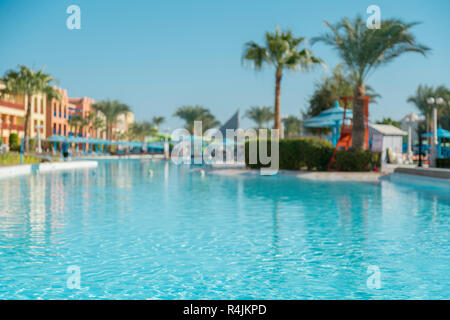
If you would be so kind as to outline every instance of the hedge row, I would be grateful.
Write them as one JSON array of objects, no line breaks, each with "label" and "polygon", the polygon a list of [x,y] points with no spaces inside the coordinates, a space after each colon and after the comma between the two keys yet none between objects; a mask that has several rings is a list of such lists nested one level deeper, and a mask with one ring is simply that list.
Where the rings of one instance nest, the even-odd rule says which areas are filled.
[{"label": "hedge row", "polygon": [[436,166],[439,168],[450,168],[450,159],[446,158],[437,158],[436,161]]},{"label": "hedge row", "polygon": [[[308,170],[327,171],[334,149],[330,142],[319,138],[311,137],[303,138],[285,139],[279,140],[279,169],[288,170]],[[336,157],[336,161],[333,169],[340,171],[369,171],[380,167],[380,157],[379,153],[373,153],[370,151],[364,151],[360,152],[351,150],[347,151],[342,150],[337,152]],[[249,140],[246,143],[246,163],[249,168],[256,168],[267,167],[271,164],[265,165],[260,163],[259,152],[257,152],[257,164],[249,164]],[[266,140],[267,144],[268,155],[270,158],[270,140]]]}]

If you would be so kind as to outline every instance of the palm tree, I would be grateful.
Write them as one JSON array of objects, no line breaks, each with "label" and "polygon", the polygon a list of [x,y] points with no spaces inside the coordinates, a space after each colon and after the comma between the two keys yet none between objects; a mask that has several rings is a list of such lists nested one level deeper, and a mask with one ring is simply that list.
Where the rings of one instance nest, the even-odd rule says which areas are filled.
[{"label": "palm tree", "polygon": [[159,132],[159,127],[165,120],[165,118],[164,117],[160,117],[154,116],[152,119],[152,123],[154,126],[156,130],[156,132]]},{"label": "palm tree", "polygon": [[107,99],[109,100],[100,101],[92,105],[92,107],[95,111],[99,112],[104,115],[105,119],[105,124],[107,139],[109,140],[113,139],[113,128],[117,121],[118,116],[126,113],[131,110],[129,106],[120,102],[117,100],[111,100]]},{"label": "palm tree", "polygon": [[291,115],[283,119],[284,131],[285,136],[286,138],[290,138],[299,136],[301,129],[301,127],[302,123],[300,119],[295,116]]},{"label": "palm tree", "polygon": [[[306,110],[302,110],[301,112],[303,120],[305,120],[317,116],[322,112],[333,107],[336,101],[339,101],[340,96],[351,96],[356,83],[355,76],[348,72],[343,64],[338,64],[334,69],[331,75],[326,77],[315,83],[314,87],[314,91],[308,102],[308,106]],[[366,95],[370,97],[371,103],[376,103],[377,98],[380,97],[369,85],[366,85]],[[306,130],[320,136],[330,131],[330,128],[317,128],[307,127]],[[347,107],[352,108],[352,103],[350,102]]]},{"label": "palm tree", "polygon": [[257,124],[257,128],[259,129],[263,127],[263,124],[269,122],[273,117],[273,112],[270,107],[266,106],[260,107],[256,106],[252,106],[249,110],[248,109],[245,115],[246,117],[252,120]]},{"label": "palm tree", "polygon": [[27,99],[24,134],[24,143],[25,151],[29,151],[29,142],[31,115],[31,106],[32,96],[38,94],[43,94],[47,96],[47,100],[49,101],[54,98],[58,100],[61,98],[60,93],[51,86],[51,83],[55,81],[50,74],[44,73],[44,69],[36,71],[29,68],[23,65],[18,65],[19,70],[10,70],[6,72],[2,80],[5,86],[4,90],[2,90],[2,96],[7,95],[24,95]]},{"label": "palm tree", "polygon": [[209,110],[201,106],[195,105],[197,106],[183,106],[177,109],[174,115],[184,120],[185,122],[185,127],[192,135],[193,133],[194,125],[194,121],[202,121],[202,126],[203,130],[207,130],[219,126],[220,124],[210,112]]},{"label": "palm tree", "polygon": [[265,46],[261,46],[254,42],[247,42],[244,49],[243,60],[252,62],[255,69],[260,71],[264,64],[275,66],[275,98],[274,129],[280,129],[280,105],[281,83],[284,69],[295,71],[307,71],[316,64],[323,64],[322,60],[314,56],[311,51],[304,48],[298,50],[298,46],[304,42],[306,38],[300,37],[295,37],[290,30],[280,32],[277,27],[274,33],[266,32],[265,37]]},{"label": "palm tree", "polygon": [[333,25],[325,21],[331,32],[315,38],[311,42],[322,42],[335,48],[347,67],[355,78],[353,116],[353,126],[352,130],[353,144],[353,148],[359,150],[364,149],[365,141],[364,110],[365,82],[369,76],[378,68],[387,64],[406,52],[414,52],[425,55],[430,49],[423,45],[417,43],[414,35],[410,33],[410,29],[418,23],[404,23],[403,21],[395,19],[386,20],[382,22],[380,29],[368,29],[361,16],[357,16],[352,22],[347,17]]},{"label": "palm tree", "polygon": [[[432,115],[434,106],[428,105],[427,99],[431,97],[440,97],[447,101],[450,101],[450,90],[443,85],[436,87],[424,85],[420,85],[417,89],[415,94],[408,97],[407,102],[415,105],[415,106],[425,118],[426,128],[426,132],[430,132],[430,127],[432,120]],[[446,105],[442,105],[438,110],[439,115],[441,116],[445,113]]]},{"label": "palm tree", "polygon": [[133,139],[135,138],[143,142],[147,136],[154,135],[155,135],[157,131],[154,125],[151,123],[147,121],[140,121],[142,122],[137,122],[133,123],[129,130],[129,134],[132,138]]},{"label": "palm tree", "polygon": [[96,114],[94,113],[93,113],[89,115],[89,121],[93,128],[95,132],[95,138],[98,138],[98,130],[104,130],[105,126],[105,121]]},{"label": "palm tree", "polygon": [[400,129],[401,129],[401,123],[398,121],[394,120],[389,117],[385,118],[381,119],[383,120],[377,121],[376,120],[376,124],[380,124],[391,125],[396,127]]},{"label": "palm tree", "polygon": [[165,118],[163,117],[158,117],[156,116],[152,118],[152,123],[158,128],[165,120]]},{"label": "palm tree", "polygon": [[77,115],[73,115],[68,121],[69,128],[70,127],[74,129],[74,135],[77,137],[81,130],[82,133],[83,128],[88,125],[87,120],[82,117],[83,116]]}]

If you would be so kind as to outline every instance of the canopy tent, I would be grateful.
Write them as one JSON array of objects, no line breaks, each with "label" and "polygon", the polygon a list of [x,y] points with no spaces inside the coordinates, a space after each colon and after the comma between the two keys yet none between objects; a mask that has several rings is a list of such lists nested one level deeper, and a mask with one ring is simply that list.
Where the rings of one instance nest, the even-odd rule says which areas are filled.
[{"label": "canopy tent", "polygon": [[[98,145],[114,145],[128,147],[141,148],[146,145],[148,149],[163,150],[163,146],[159,144],[159,141],[155,141],[152,143],[146,143],[135,141],[113,141],[100,139],[79,137],[75,136],[67,137],[58,135],[54,135],[44,140],[49,142],[54,143],[55,149],[56,151],[56,143],[63,142],[72,143],[76,143],[78,148],[78,144],[83,144],[96,145],[98,153]],[[91,151],[91,148],[88,150]]]},{"label": "canopy tent", "polygon": [[[445,157],[445,153],[446,155],[448,151],[448,148],[442,148],[441,143],[441,139],[444,138],[450,138],[450,132],[446,130],[439,126],[437,130],[437,136],[438,140],[437,147],[438,157]],[[434,135],[433,131],[423,134],[422,133],[422,137],[433,137]]]},{"label": "canopy tent", "polygon": [[305,127],[314,128],[331,128],[332,134],[332,142],[335,147],[340,136],[340,128],[342,124],[344,112],[346,112],[346,117],[351,119],[353,116],[352,110],[345,110],[344,108],[340,107],[338,101],[335,101],[334,107],[321,112],[318,116],[305,120],[304,125]]},{"label": "canopy tent", "polygon": [[[440,138],[450,138],[450,131],[448,131],[439,126],[437,130],[437,137]],[[430,132],[422,134],[422,137],[433,137],[433,132]]]}]

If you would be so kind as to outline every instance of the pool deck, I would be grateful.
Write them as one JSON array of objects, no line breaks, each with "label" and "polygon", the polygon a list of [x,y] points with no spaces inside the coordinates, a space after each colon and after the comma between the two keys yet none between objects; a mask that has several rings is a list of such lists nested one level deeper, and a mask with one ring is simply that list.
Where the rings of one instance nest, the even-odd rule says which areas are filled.
[{"label": "pool deck", "polygon": [[424,177],[441,179],[450,180],[450,169],[432,168],[423,168],[418,167],[414,168],[396,168],[393,173],[405,174],[419,176]]},{"label": "pool deck", "polygon": [[140,154],[137,154],[133,155],[94,155],[88,156],[90,155],[83,156],[73,157],[73,159],[80,160],[115,160],[136,159],[164,159],[164,155],[160,154],[146,154],[138,155]]},{"label": "pool deck", "polygon": [[[305,171],[300,171],[280,170],[277,174],[289,176],[294,176],[300,179],[320,181],[330,181],[335,182],[340,181],[359,182],[378,183],[383,180],[390,180],[395,182],[400,181],[414,184],[441,185],[450,186],[450,169],[425,168],[405,167],[399,167],[390,172],[327,172]],[[259,170],[243,168],[211,168],[204,171],[209,174],[225,176],[256,176],[261,174]]]},{"label": "pool deck", "polygon": [[[339,181],[362,182],[366,182],[375,183],[380,182],[380,178],[387,176],[383,173],[371,172],[324,172],[304,171],[300,171],[280,170],[279,173],[281,175],[290,176],[294,176],[300,179],[322,181]],[[209,174],[227,176],[260,176],[260,170],[244,169],[210,169],[205,171]]]}]

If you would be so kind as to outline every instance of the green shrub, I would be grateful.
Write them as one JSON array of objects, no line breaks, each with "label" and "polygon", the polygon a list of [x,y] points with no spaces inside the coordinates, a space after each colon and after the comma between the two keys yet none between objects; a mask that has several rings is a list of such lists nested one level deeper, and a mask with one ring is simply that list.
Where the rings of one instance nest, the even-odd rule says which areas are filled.
[{"label": "green shrub", "polygon": [[[257,151],[259,151],[259,140],[256,141],[254,140],[250,141],[246,141],[245,146],[245,157],[246,165],[250,168],[256,169],[258,168],[269,167],[269,165],[263,165],[260,161],[259,156],[259,152],[257,152],[257,163],[255,164],[250,164],[249,144],[250,142],[255,143],[257,143]],[[269,139],[265,140],[267,144],[267,153],[270,157],[271,151],[271,141],[272,140]]]},{"label": "green shrub", "polygon": [[[309,170],[326,171],[328,168],[334,148],[330,142],[316,137],[284,139],[279,141],[279,169],[286,170],[300,170],[305,169]],[[369,171],[375,168],[380,168],[381,160],[380,154],[369,151],[362,151],[362,152],[351,150],[347,151],[341,150],[336,153],[336,160],[333,169],[340,171]],[[256,164],[249,164],[249,143],[247,140],[245,154],[247,167],[256,169],[270,166],[270,164],[265,165],[261,164],[258,153]],[[267,144],[268,155],[270,158],[270,140],[266,140]],[[259,140],[257,142],[259,149]]]},{"label": "green shrub", "polygon": [[[3,154],[0,154],[0,166],[20,165],[20,155],[16,153],[7,153]],[[23,158],[23,164],[36,164],[41,162],[41,159],[31,156],[24,155]]]},{"label": "green shrub", "polygon": [[336,157],[335,168],[339,171],[369,171],[371,164],[371,151],[365,151],[361,152],[353,150],[340,150],[336,153]]},{"label": "green shrub", "polygon": [[448,158],[437,158],[436,161],[436,166],[439,168],[450,168],[450,159]]},{"label": "green shrub", "polygon": [[37,140],[34,138],[30,138],[29,141],[29,151],[34,152],[35,150],[35,148],[37,144]]},{"label": "green shrub", "polygon": [[[303,138],[283,139],[279,141],[279,168],[286,170],[300,170],[305,167],[309,170],[326,170],[333,151],[332,143],[318,138],[309,138]],[[260,163],[259,154],[257,155],[257,164],[249,164],[249,143],[247,140],[246,145],[246,163],[249,168],[258,168],[271,166],[270,164],[264,165]],[[270,158],[271,155],[271,140],[267,140],[267,153]],[[257,141],[258,147],[259,149],[259,141]]]},{"label": "green shrub", "polygon": [[11,133],[9,136],[9,147],[10,151],[16,151],[16,152],[20,151],[20,146],[19,137],[17,133]]}]

